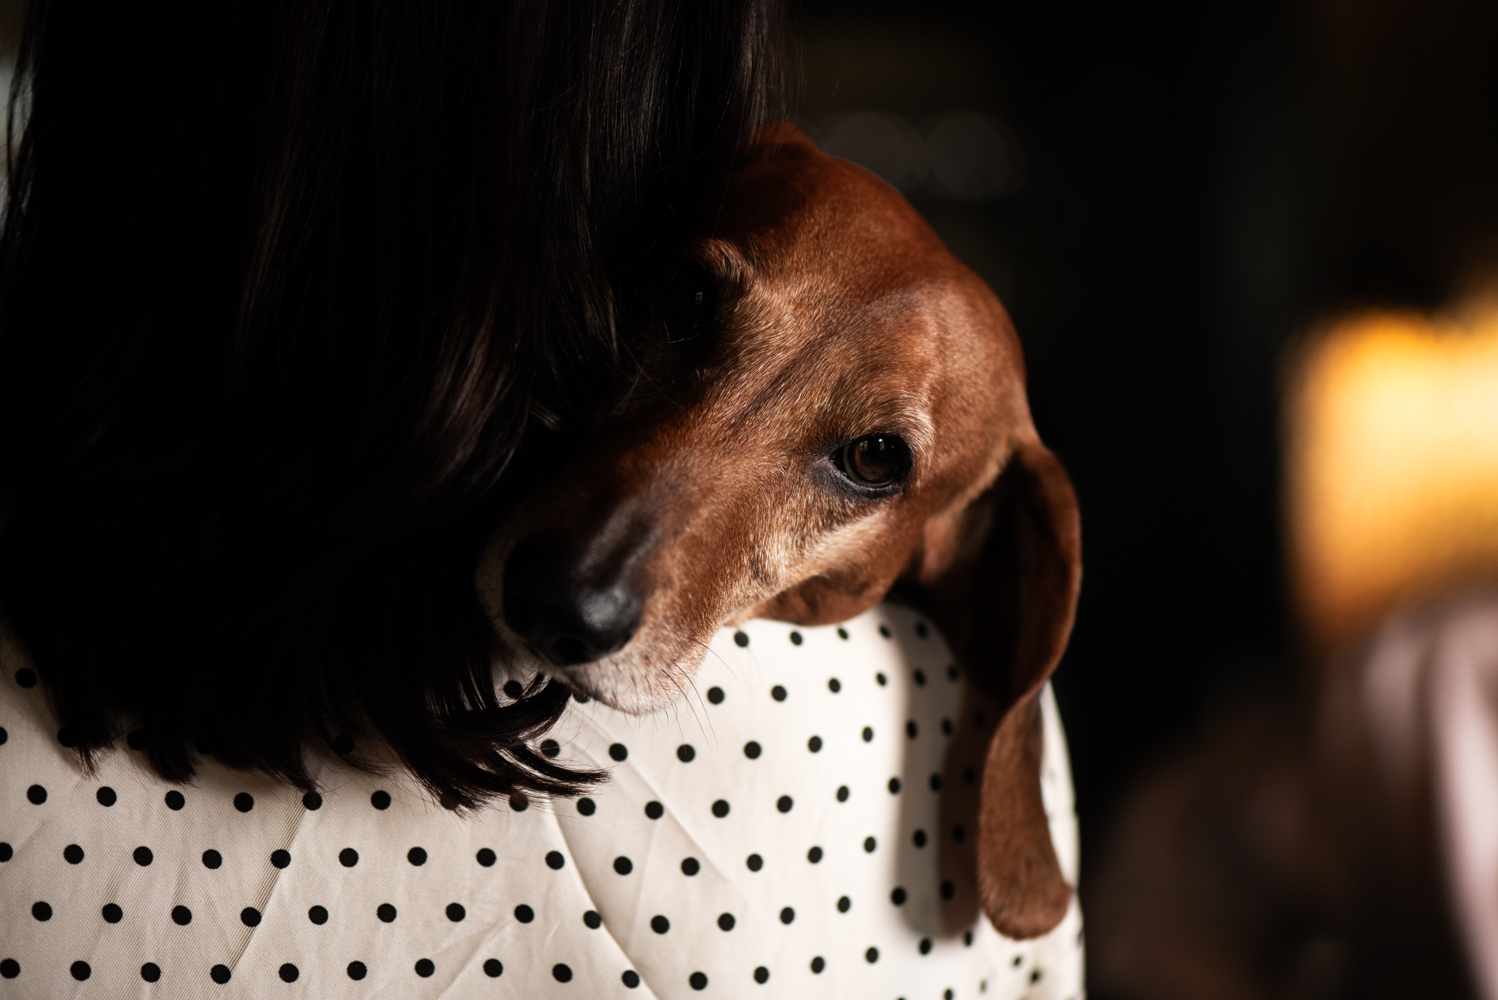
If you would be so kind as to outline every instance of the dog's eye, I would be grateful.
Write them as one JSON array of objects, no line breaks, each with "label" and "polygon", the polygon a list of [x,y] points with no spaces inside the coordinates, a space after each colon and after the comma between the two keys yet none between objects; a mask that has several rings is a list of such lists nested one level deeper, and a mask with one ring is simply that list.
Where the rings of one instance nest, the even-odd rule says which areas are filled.
[{"label": "dog's eye", "polygon": [[669,281],[666,323],[669,343],[679,343],[696,338],[710,328],[717,314],[719,299],[718,285],[714,276],[703,267],[694,263],[685,263],[676,270]]},{"label": "dog's eye", "polygon": [[910,449],[903,439],[893,434],[871,434],[857,439],[842,447],[835,453],[835,463],[844,475],[858,485],[871,488],[887,487],[901,481],[909,474],[912,465]]}]

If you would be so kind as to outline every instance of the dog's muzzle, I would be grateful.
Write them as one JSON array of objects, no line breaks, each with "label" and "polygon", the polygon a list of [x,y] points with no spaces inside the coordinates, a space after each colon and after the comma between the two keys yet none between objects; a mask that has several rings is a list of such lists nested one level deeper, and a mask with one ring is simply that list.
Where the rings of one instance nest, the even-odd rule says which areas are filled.
[{"label": "dog's muzzle", "polygon": [[586,559],[581,547],[563,535],[547,532],[530,535],[517,545],[506,560],[503,582],[505,624],[536,654],[555,666],[572,666],[597,660],[623,648],[639,629],[644,599],[630,572],[620,565],[599,564]]}]

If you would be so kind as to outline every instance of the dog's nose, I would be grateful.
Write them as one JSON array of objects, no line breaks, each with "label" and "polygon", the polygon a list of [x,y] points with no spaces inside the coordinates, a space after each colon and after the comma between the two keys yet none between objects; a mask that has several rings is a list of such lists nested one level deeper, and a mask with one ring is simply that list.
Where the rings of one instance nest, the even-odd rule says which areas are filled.
[{"label": "dog's nose", "polygon": [[580,548],[565,537],[547,532],[529,536],[518,544],[507,559],[504,571],[504,603],[506,624],[537,653],[556,666],[569,666],[593,661],[621,649],[638,630],[643,602],[638,589],[619,572],[584,572]]}]

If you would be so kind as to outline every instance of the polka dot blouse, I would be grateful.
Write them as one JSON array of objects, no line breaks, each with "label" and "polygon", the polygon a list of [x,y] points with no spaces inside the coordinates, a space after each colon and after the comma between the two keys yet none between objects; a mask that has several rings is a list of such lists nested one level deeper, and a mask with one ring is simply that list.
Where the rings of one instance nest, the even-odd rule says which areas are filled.
[{"label": "polka dot blouse", "polygon": [[[639,718],[577,701],[540,746],[549,757],[611,768],[612,780],[577,799],[514,801],[464,817],[442,809],[398,772],[375,777],[326,761],[308,795],[259,776],[229,771],[206,758],[194,785],[172,786],[147,770],[136,733],[88,775],[62,743],[38,682],[11,645],[0,656],[0,997],[444,997],[840,997],[936,1000],[979,997],[1081,1000],[1081,916],[1077,907],[1044,939],[1016,943],[996,934],[976,906],[971,863],[978,761],[991,726],[936,632],[914,611],[883,605],[839,627],[797,628],[761,619],[719,632],[688,696],[667,712]],[[1063,732],[1049,688],[1044,697],[1043,795],[1064,874],[1076,883],[1077,837]]]}]

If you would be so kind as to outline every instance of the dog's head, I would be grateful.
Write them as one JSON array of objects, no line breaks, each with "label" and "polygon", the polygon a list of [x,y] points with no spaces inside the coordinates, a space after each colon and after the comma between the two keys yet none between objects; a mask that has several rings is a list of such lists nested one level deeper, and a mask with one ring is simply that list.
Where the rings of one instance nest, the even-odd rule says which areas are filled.
[{"label": "dog's head", "polygon": [[985,764],[979,850],[980,898],[1000,931],[1031,937],[1059,922],[1071,895],[1056,864],[1039,795],[1036,696],[1064,648],[1075,604],[1081,565],[1076,505],[1064,471],[1038,440],[1026,402],[1021,350],[1005,311],[988,288],[954,258],[898,193],[856,166],[827,157],[787,125],[761,130],[756,160],[736,173],[716,232],[695,244],[673,283],[675,302],[664,321],[677,362],[662,367],[645,399],[517,511],[492,539],[477,570],[479,592],[509,653],[618,709],[646,713],[678,698],[719,626],[758,615],[808,625],[844,620],[872,606],[902,578],[921,593],[976,682],[1008,707]]}]

